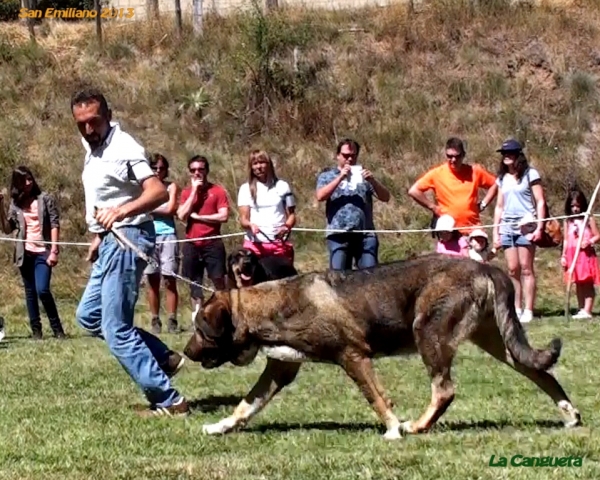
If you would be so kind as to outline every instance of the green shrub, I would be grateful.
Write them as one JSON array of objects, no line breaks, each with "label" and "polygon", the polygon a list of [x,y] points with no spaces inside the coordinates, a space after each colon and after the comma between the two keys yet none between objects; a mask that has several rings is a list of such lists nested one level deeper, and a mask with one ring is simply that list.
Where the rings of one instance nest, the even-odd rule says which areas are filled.
[{"label": "green shrub", "polygon": [[21,4],[19,0],[0,0],[0,21],[12,21],[17,20]]}]

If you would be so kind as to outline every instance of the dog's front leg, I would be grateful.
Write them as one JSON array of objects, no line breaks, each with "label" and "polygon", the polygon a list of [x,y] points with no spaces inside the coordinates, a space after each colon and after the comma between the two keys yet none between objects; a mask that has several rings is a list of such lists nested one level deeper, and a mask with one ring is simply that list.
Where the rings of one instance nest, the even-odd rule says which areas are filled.
[{"label": "dog's front leg", "polygon": [[368,358],[349,355],[342,362],[342,366],[346,372],[358,386],[361,391],[372,407],[376,412],[387,428],[384,438],[388,440],[401,439],[400,422],[391,409],[391,403],[385,396],[383,389],[374,372],[371,360]]},{"label": "dog's front leg", "polygon": [[203,432],[209,434],[225,434],[248,423],[252,417],[262,410],[271,399],[280,391],[294,380],[300,368],[301,363],[286,362],[267,357],[267,363],[265,368],[255,385],[242,401],[237,406],[232,415],[216,423],[203,426]]}]

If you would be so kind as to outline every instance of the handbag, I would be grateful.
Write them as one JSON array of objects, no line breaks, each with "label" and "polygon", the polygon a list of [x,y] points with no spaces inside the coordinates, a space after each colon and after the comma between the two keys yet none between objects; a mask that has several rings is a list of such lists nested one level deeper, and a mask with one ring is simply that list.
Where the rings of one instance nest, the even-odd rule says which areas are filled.
[{"label": "handbag", "polygon": [[[555,219],[548,220],[542,220],[543,226],[542,234],[539,240],[532,242],[540,248],[553,248],[562,244],[563,236],[561,225],[559,221]],[[529,168],[526,173],[532,200],[534,207],[537,213],[537,204],[535,197],[531,188],[531,184],[529,174]],[[550,211],[547,202],[544,209],[544,219],[551,217]]]}]

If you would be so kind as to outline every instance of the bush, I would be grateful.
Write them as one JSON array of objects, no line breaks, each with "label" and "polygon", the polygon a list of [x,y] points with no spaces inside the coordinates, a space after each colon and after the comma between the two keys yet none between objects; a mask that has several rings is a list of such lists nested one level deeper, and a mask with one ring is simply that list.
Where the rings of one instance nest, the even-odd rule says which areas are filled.
[{"label": "bush", "polygon": [[0,3],[0,21],[4,22],[7,21],[13,21],[18,19],[19,9],[20,11],[21,5],[20,0],[2,0]]}]

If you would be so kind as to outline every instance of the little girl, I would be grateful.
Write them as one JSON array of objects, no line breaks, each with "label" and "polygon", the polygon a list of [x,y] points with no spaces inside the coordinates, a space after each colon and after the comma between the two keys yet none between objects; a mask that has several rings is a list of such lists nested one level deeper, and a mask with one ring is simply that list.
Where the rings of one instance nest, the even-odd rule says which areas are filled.
[{"label": "little girl", "polygon": [[439,217],[436,224],[435,231],[436,236],[438,239],[436,251],[438,253],[455,256],[468,256],[469,245],[467,240],[458,230],[454,229],[455,221],[453,217],[447,214]]},{"label": "little girl", "polygon": [[[568,273],[574,258],[579,236],[583,236],[580,252],[573,273],[573,281],[576,286],[579,310],[572,318],[577,319],[592,319],[592,312],[595,296],[595,290],[594,285],[600,285],[600,276],[598,268],[597,257],[593,245],[600,240],[600,234],[594,219],[590,215],[586,228],[582,231],[583,221],[582,217],[576,217],[565,219],[564,224],[565,239],[561,259],[561,265],[565,271],[565,281],[568,282]],[[565,215],[573,215],[582,214],[588,207],[588,203],[584,194],[578,189],[574,189],[569,192],[565,204]]]},{"label": "little girl", "polygon": [[484,230],[480,229],[475,229],[470,233],[468,238],[469,246],[468,256],[472,259],[483,263],[487,263],[495,257],[496,252],[494,248],[490,249],[489,244],[488,236]]}]

